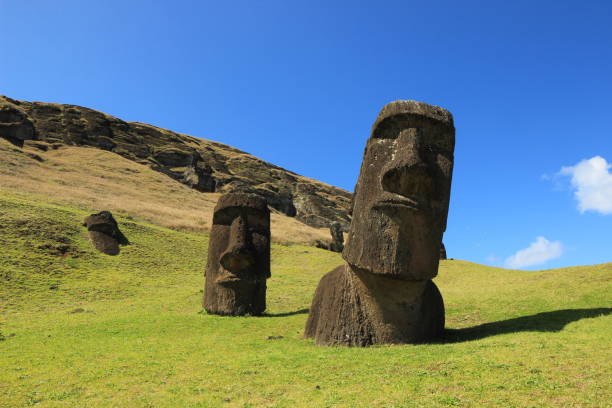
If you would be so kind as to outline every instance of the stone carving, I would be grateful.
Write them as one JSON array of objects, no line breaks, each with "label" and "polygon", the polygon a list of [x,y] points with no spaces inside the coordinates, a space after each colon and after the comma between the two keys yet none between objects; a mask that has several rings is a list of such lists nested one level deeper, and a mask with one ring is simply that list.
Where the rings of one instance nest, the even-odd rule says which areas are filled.
[{"label": "stone carving", "polygon": [[441,243],[440,252],[440,260],[445,260],[447,259],[447,255],[446,250],[444,244],[445,243]]},{"label": "stone carving", "polygon": [[335,252],[342,252],[344,245],[344,238],[343,234],[342,225],[338,222],[331,222],[330,227],[331,241],[325,240],[317,240],[313,243],[315,247]]},{"label": "stone carving", "polygon": [[205,274],[204,307],[209,313],[224,315],[261,315],[266,307],[266,281],[270,276],[270,213],[266,200],[256,194],[238,193],[229,193],[221,196],[214,210],[213,221],[208,250],[208,259]]},{"label": "stone carving", "polygon": [[96,214],[92,214],[84,219],[83,226],[87,227],[90,239],[97,250],[108,255],[117,255],[120,251],[119,245],[127,245],[129,242],[123,233],[119,230],[117,222],[109,211],[102,211]]},{"label": "stone carving", "polygon": [[453,164],[454,130],[452,115],[444,109],[415,101],[394,101],[383,108],[373,126],[371,136],[367,143],[354,198],[353,215],[343,256],[346,263],[324,276],[316,289],[305,330],[305,336],[314,338],[317,344],[360,346],[385,343],[416,343],[430,340],[442,334],[444,326],[444,307],[441,295],[431,279],[437,275],[442,235],[446,227]]},{"label": "stone carving", "polygon": [[332,222],[330,226],[330,232],[332,237],[332,241],[330,245],[330,250],[334,252],[342,252],[344,247],[344,239],[342,227],[339,222]]}]

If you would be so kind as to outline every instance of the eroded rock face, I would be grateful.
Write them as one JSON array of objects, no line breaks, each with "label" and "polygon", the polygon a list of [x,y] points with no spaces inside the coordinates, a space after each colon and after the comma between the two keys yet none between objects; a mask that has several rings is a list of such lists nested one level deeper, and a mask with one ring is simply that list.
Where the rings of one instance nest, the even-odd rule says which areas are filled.
[{"label": "eroded rock face", "polygon": [[205,274],[204,307],[209,313],[224,315],[261,315],[266,309],[266,281],[270,276],[270,213],[265,200],[258,195],[243,193],[229,193],[220,197],[214,211],[212,228],[209,241],[208,258]]},{"label": "eroded rock face", "polygon": [[24,141],[34,139],[35,135],[35,131],[33,123],[21,109],[19,109],[17,105],[11,103],[0,105],[0,136],[19,146],[23,146]]},{"label": "eroded rock face", "polygon": [[414,101],[397,101],[384,106],[373,126],[371,136],[367,143],[353,202],[353,217],[343,255],[347,264],[325,275],[317,288],[306,326],[305,337],[314,337],[317,344],[338,344],[356,346],[384,343],[413,343],[427,341],[441,334],[444,326],[444,308],[441,295],[431,279],[437,275],[442,235],[446,226],[453,164],[454,130],[452,115],[444,109]]},{"label": "eroded rock face", "polygon": [[108,255],[118,255],[120,251],[119,245],[126,245],[130,243],[120,230],[119,230],[117,222],[109,211],[102,211],[99,213],[90,215],[84,219],[83,226],[87,227],[90,239],[97,250]]},{"label": "eroded rock face", "polygon": [[150,167],[198,191],[225,193],[247,191],[261,196],[267,200],[269,206],[308,225],[320,228],[327,227],[333,221],[340,222],[346,230],[349,222],[348,210],[351,194],[344,190],[303,177],[255,157],[225,144],[193,137],[142,123],[125,121],[88,108],[73,105],[20,101],[0,95],[0,136],[22,146],[24,140],[33,140],[53,146],[62,145],[90,146],[116,153],[128,159]]}]

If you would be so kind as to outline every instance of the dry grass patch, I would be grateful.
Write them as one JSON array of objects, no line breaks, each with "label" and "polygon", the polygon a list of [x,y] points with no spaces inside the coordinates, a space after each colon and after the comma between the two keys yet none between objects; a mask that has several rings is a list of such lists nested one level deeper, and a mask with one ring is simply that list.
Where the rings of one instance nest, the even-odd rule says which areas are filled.
[{"label": "dry grass patch", "polygon": [[[23,193],[59,204],[70,204],[86,210],[97,211],[105,209],[176,230],[199,232],[206,232],[210,230],[213,209],[219,196],[217,193],[200,193],[144,165],[131,161],[111,152],[87,147],[64,146],[58,149],[45,152],[29,147],[19,148],[0,138],[0,187],[13,193]],[[313,228],[273,210],[271,224],[273,241],[283,243],[312,243],[318,239],[329,240],[329,230]],[[36,160],[32,155],[38,155],[43,161]]]}]

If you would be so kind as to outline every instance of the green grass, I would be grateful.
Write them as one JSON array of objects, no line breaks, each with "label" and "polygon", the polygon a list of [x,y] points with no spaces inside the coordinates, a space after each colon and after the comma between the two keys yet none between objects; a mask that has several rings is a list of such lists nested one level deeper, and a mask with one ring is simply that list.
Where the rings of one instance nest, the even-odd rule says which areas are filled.
[{"label": "green grass", "polygon": [[314,288],[322,275],[342,262],[340,255],[310,247],[272,245],[272,277],[268,282],[268,315],[263,317],[220,317],[202,313],[201,300],[208,236],[176,231],[118,216],[119,225],[132,244],[123,248],[119,257],[105,256],[94,251],[80,222],[88,213],[80,209],[53,205],[0,189],[0,407],[40,406],[45,407],[526,407],[612,407],[612,315],[612,264],[533,272],[504,270],[461,261],[443,261],[437,282],[446,301],[448,338],[439,344],[371,347],[366,349],[316,346],[301,337]]}]

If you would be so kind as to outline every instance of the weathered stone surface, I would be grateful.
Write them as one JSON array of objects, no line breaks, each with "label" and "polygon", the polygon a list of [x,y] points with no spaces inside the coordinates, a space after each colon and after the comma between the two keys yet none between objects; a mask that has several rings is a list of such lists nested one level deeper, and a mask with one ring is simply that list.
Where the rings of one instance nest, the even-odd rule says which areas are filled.
[{"label": "weathered stone surface", "polygon": [[332,222],[330,225],[330,232],[332,239],[330,246],[330,250],[334,252],[342,252],[344,248],[344,239],[342,227],[340,223],[336,222]]},{"label": "weathered stone surface", "polygon": [[209,241],[208,258],[205,272],[204,307],[209,313],[224,315],[261,315],[266,309],[266,281],[270,276],[270,213],[265,199],[253,194],[239,193],[229,193],[220,197],[214,211],[212,228]]},{"label": "weathered stone surface", "polygon": [[342,265],[324,276],[316,289],[305,330],[305,337],[314,338],[318,345],[368,346],[374,344],[397,343],[416,343],[428,341],[441,335],[444,327],[444,307],[442,298],[436,286],[431,280],[421,281],[405,281],[355,270],[349,265]]},{"label": "weathered stone surface", "polygon": [[445,247],[443,242],[441,243],[440,252],[440,260],[445,260],[447,259],[447,255]]},{"label": "weathered stone surface", "polygon": [[397,101],[384,106],[373,126],[371,136],[367,143],[353,202],[353,217],[343,255],[347,264],[325,275],[319,284],[310,311],[305,333],[306,337],[314,337],[317,344],[338,344],[360,346],[381,343],[412,343],[430,340],[441,334],[444,326],[444,309],[442,297],[431,279],[437,275],[442,235],[446,226],[453,164],[454,128],[452,115],[444,109],[414,101]]},{"label": "weathered stone surface", "polygon": [[97,250],[108,255],[117,255],[120,251],[119,245],[126,245],[130,243],[119,229],[116,221],[110,211],[102,211],[99,213],[90,215],[84,219],[83,226],[87,227],[90,239]]},{"label": "weathered stone surface", "polygon": [[272,208],[312,226],[324,228],[334,221],[340,222],[344,229],[348,229],[349,219],[348,213],[351,196],[349,192],[296,174],[261,160],[235,148],[219,143],[197,138],[149,125],[135,122],[127,122],[94,110],[72,105],[20,101],[0,96],[0,136],[20,145],[26,140],[35,140],[56,147],[58,143],[82,146],[90,146],[114,152],[163,173],[201,192],[250,192],[264,197]]},{"label": "weathered stone surface", "polygon": [[316,240],[314,243],[315,247],[335,252],[342,252],[344,245],[344,239],[342,227],[341,223],[335,222],[330,223],[330,230],[331,240]]},{"label": "weathered stone surface", "polygon": [[32,122],[24,111],[17,104],[7,101],[0,104],[0,136],[19,146],[23,146],[24,141],[35,139],[35,130]]}]

